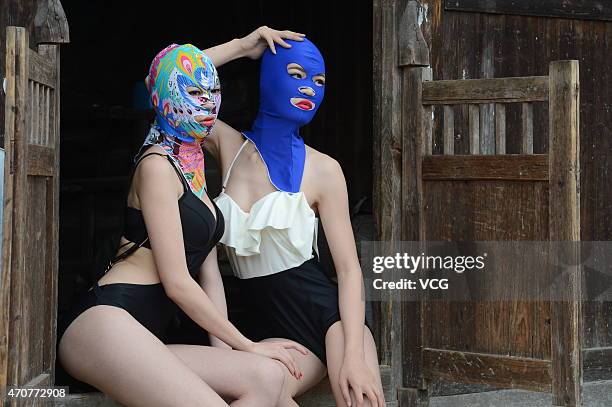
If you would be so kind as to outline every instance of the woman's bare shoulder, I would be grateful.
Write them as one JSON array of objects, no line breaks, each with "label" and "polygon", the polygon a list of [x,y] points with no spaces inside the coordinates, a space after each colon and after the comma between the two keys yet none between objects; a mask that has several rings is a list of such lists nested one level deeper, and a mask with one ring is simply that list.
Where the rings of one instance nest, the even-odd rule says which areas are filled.
[{"label": "woman's bare shoulder", "polygon": [[309,146],[306,146],[306,167],[308,171],[317,176],[330,176],[334,177],[342,174],[342,170],[338,161],[330,156],[315,149]]},{"label": "woman's bare shoulder", "polygon": [[136,192],[140,194],[144,188],[155,187],[156,190],[162,190],[175,191],[177,185],[182,186],[177,178],[176,174],[170,163],[166,157],[167,154],[164,149],[155,145],[147,149],[135,170],[132,185]]},{"label": "woman's bare shoulder", "polygon": [[326,154],[318,151],[306,145],[306,163],[304,173],[304,186],[311,191],[312,197],[315,202],[318,202],[321,197],[328,194],[331,191],[344,190],[346,187],[344,176],[340,165],[337,160]]}]

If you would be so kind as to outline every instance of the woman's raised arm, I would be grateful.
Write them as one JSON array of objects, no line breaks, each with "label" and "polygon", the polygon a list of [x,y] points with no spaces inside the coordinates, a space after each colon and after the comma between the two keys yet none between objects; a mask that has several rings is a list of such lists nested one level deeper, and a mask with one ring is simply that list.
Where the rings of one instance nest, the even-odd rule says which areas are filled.
[{"label": "woman's raised arm", "polygon": [[276,43],[288,49],[292,46],[283,40],[288,39],[302,42],[303,34],[287,30],[280,31],[264,26],[258,28],[248,35],[242,38],[232,40],[228,42],[203,50],[211,59],[217,68],[228,62],[243,57],[248,57],[252,59],[258,59],[262,54],[266,47],[270,47],[273,53],[276,53],[275,48]]}]

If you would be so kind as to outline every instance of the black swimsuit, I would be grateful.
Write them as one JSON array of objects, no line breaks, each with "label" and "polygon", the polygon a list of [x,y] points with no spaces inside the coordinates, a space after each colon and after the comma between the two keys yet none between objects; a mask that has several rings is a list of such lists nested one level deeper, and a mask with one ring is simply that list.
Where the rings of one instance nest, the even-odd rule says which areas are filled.
[{"label": "black swimsuit", "polygon": [[[110,305],[125,309],[139,322],[163,342],[166,338],[168,329],[179,308],[165,293],[162,283],[150,284],[113,283],[100,286],[96,281],[91,288],[80,296],[70,311],[60,317],[58,321],[57,340],[58,347],[63,334],[74,319],[87,309],[96,305]],[[192,192],[184,176],[168,155],[157,153],[150,153],[141,156],[134,166],[134,170],[143,158],[149,155],[165,156],[178,174],[183,184],[184,192],[178,200],[187,265],[191,276],[195,279],[203,262],[222,236],[224,229],[224,219],[213,200],[216,215],[216,219],[209,207]],[[142,246],[150,248],[145,224],[141,211],[135,208],[126,207],[126,212],[124,236],[133,245],[114,259],[113,263],[130,255]],[[58,358],[58,382],[64,379],[71,388],[87,392],[96,389],[70,376],[62,369]]]}]

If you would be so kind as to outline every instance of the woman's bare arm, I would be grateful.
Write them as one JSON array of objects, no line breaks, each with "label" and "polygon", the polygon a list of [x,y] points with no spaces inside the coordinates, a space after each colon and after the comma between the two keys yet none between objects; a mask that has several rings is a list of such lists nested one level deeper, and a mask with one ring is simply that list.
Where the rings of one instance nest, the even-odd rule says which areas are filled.
[{"label": "woman's bare arm", "polygon": [[[202,265],[200,269],[199,281],[202,288],[209,297],[220,313],[226,318],[228,317],[227,306],[223,282],[218,266],[217,251],[215,246]],[[209,335],[211,344],[213,346],[223,348],[229,348],[231,347],[213,335]]]},{"label": "woman's bare arm", "polygon": [[365,308],[363,280],[350,219],[348,197],[346,182],[340,166],[336,161],[322,154],[316,158],[316,177],[318,185],[316,197],[318,211],[325,233],[338,277],[339,291],[339,305],[345,344],[343,362],[339,375],[340,385],[345,401],[350,402],[350,390],[354,392],[357,400],[365,393],[374,405],[381,406],[384,399],[378,379],[368,367],[365,361],[364,338]]},{"label": "woman's bare arm", "polygon": [[154,259],[161,282],[167,295],[194,321],[208,332],[234,348],[262,355],[281,361],[297,379],[302,375],[295,361],[287,349],[295,349],[303,353],[309,353],[304,347],[292,341],[288,341],[278,344],[251,341],[240,333],[219,311],[215,305],[189,273],[185,257],[180,214],[178,209],[176,174],[165,158],[154,155],[143,159],[136,172],[137,185],[136,190],[150,241]]},{"label": "woman's bare arm", "polygon": [[258,59],[262,54],[267,46],[275,53],[275,43],[287,48],[292,46],[283,40],[286,39],[301,41],[304,34],[297,33],[286,30],[281,31],[270,28],[266,26],[261,26],[248,35],[239,39],[237,38],[222,44],[203,50],[211,59],[216,68],[233,60],[243,57],[248,57],[252,59]]},{"label": "woman's bare arm", "polygon": [[246,350],[253,344],[245,337],[223,316],[197,283],[190,275],[186,263],[176,188],[176,174],[165,158],[157,156],[145,157],[137,170],[138,179],[137,192],[160,279],[167,294],[188,316],[205,329],[237,349]]}]

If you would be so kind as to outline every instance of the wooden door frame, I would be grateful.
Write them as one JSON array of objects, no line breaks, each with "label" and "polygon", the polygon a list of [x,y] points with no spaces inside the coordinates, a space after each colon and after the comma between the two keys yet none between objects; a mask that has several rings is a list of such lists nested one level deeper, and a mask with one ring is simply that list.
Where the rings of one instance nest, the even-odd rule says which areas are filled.
[{"label": "wooden door frame", "polygon": [[[404,147],[402,136],[402,112],[406,110],[402,103],[402,69],[409,67],[425,67],[429,65],[429,50],[418,23],[419,3],[415,0],[373,0],[373,7],[373,137],[373,208],[377,239],[381,241],[419,240],[420,233],[418,228],[402,231],[401,223],[397,221],[402,215],[402,190],[411,187],[403,182],[412,182],[402,177],[404,171],[416,171],[417,163],[402,156]],[[402,316],[420,321],[420,308],[416,302],[402,302],[397,293],[389,293],[383,301],[373,304],[377,322],[376,333],[381,365],[391,365],[391,381],[400,405],[412,406],[424,399],[419,348],[420,344],[420,327],[417,323],[409,329],[402,329]],[[413,224],[417,225],[419,212],[412,212]]]},{"label": "wooden door frame", "polygon": [[[60,0],[42,0],[36,3],[37,8],[30,13],[34,19],[32,23],[33,32],[29,33],[22,27],[0,27],[7,32],[7,40],[15,45],[5,57],[6,65],[5,76],[17,79],[7,82],[5,105],[5,151],[4,186],[3,217],[2,268],[0,272],[0,393],[9,385],[13,385],[22,368],[18,362],[21,350],[9,333],[14,329],[18,336],[22,325],[21,310],[11,309],[20,300],[11,297],[27,295],[27,290],[19,285],[20,273],[27,259],[13,257],[14,252],[23,252],[26,237],[22,226],[26,215],[26,208],[20,204],[15,211],[12,204],[24,198],[26,173],[43,175],[52,168],[57,177],[53,177],[46,198],[46,206],[52,209],[52,215],[46,226],[50,236],[47,249],[54,255],[45,276],[52,292],[50,313],[52,317],[46,335],[53,338],[53,344],[45,355],[45,365],[49,367],[47,372],[35,378],[29,385],[52,385],[54,377],[56,316],[57,310],[58,229],[59,201],[59,45],[69,42],[68,24]],[[26,127],[25,119],[27,108],[25,101],[28,96],[19,94],[20,90],[27,89],[28,76],[43,78],[48,73],[43,70],[50,66],[54,67],[55,110],[53,131],[55,135],[54,144],[54,154],[50,156],[44,149],[37,146],[30,153],[29,161],[25,165],[16,165],[27,155],[27,139],[24,135]],[[29,48],[28,34],[34,34],[38,44],[36,52]],[[40,58],[43,62],[30,67],[28,58]],[[21,133],[20,137],[14,137],[16,131]]]}]

